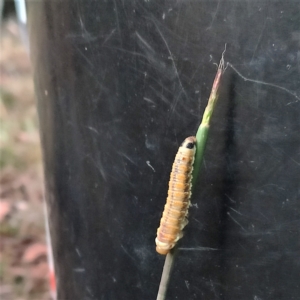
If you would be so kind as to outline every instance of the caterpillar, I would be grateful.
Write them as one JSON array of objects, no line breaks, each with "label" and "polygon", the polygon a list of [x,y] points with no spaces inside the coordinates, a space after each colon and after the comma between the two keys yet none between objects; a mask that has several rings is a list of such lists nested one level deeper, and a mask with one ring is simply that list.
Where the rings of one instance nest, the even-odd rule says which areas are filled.
[{"label": "caterpillar", "polygon": [[188,222],[187,217],[188,213],[188,209],[190,205],[192,173],[194,158],[196,150],[196,137],[192,136],[187,138],[186,138],[179,148],[175,158],[170,176],[169,187],[167,199],[162,216],[159,227],[157,230],[157,236],[155,240],[156,244],[156,250],[160,255],[165,255],[174,247],[176,243],[183,235],[182,231]]}]

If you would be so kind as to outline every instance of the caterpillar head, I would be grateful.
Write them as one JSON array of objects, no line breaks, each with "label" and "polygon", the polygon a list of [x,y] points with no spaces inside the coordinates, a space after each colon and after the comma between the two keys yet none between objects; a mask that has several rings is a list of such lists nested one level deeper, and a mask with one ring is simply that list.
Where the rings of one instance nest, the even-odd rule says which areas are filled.
[{"label": "caterpillar head", "polygon": [[194,149],[196,144],[196,138],[195,136],[191,136],[187,138],[186,138],[181,145],[181,147],[189,149]]}]

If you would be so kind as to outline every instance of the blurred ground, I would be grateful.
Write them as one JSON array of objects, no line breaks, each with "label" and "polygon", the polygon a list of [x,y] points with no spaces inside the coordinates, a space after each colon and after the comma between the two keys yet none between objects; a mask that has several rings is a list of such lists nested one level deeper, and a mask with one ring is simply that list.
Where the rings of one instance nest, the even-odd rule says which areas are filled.
[{"label": "blurred ground", "polygon": [[48,274],[47,253],[45,239],[43,204],[42,200],[43,184],[40,146],[39,141],[38,126],[30,61],[26,50],[21,41],[17,24],[15,20],[11,18],[4,21],[1,27],[0,38],[0,149],[0,183],[1,187],[0,194],[0,300],[50,300],[48,289]]}]

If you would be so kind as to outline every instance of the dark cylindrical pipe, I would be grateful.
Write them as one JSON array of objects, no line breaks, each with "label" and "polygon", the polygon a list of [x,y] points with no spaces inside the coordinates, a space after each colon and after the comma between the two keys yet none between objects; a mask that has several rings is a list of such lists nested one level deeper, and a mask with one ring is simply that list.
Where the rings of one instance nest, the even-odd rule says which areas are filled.
[{"label": "dark cylindrical pipe", "polygon": [[[298,282],[300,217],[299,186],[299,117],[300,109],[299,72],[299,4],[294,1],[277,2],[257,1],[253,2],[237,1],[85,1],[58,0],[54,1],[28,1],[31,50],[44,158],[46,189],[58,287],[58,299],[155,299],[163,265],[163,258],[156,253],[154,240],[166,197],[169,174],[177,148],[185,137],[195,134],[208,98],[218,63],[226,43],[225,60],[235,67],[227,67],[208,139],[203,169],[192,199],[189,222],[180,244],[169,287],[168,299],[295,299],[299,297],[300,287]],[[228,115],[230,98],[234,94],[234,114]],[[228,171],[234,165],[234,177]],[[234,152],[228,152],[234,141]]]}]

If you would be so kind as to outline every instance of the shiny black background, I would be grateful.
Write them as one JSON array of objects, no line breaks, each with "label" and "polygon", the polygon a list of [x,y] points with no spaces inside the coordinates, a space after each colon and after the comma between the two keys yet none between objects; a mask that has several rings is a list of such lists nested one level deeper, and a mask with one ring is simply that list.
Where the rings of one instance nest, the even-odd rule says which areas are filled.
[{"label": "shiny black background", "polygon": [[208,98],[219,60],[226,44],[225,61],[233,65],[236,71],[228,66],[222,81],[219,103],[214,114],[203,166],[192,200],[193,204],[173,272],[167,299],[262,299],[300,299],[300,196],[299,180],[300,164],[300,6],[299,1],[120,1],[82,1],[28,1],[30,34],[46,176],[46,197],[49,207],[58,285],[58,299],[155,299],[165,258],[155,252],[154,239],[165,201],[170,169],[178,147],[185,137],[195,134]]}]

